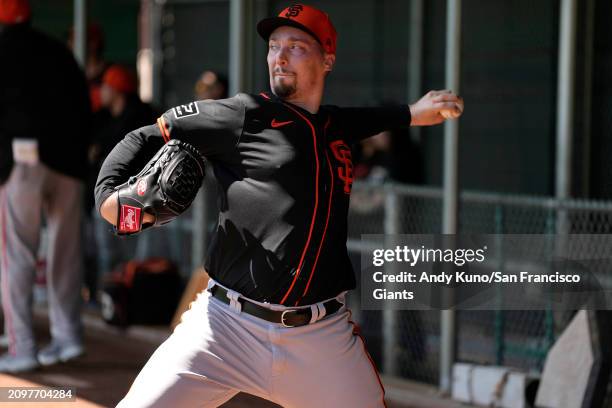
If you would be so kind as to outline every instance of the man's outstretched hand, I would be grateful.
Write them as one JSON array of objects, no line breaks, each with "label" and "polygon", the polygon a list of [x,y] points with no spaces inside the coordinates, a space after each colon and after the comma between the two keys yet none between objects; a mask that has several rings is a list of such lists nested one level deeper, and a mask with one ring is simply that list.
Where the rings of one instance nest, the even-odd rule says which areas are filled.
[{"label": "man's outstretched hand", "polygon": [[446,119],[453,119],[457,118],[463,113],[464,105],[463,99],[449,90],[442,90],[438,91],[430,91],[415,103],[409,106],[411,114],[411,126],[422,126],[435,125],[441,123]]}]

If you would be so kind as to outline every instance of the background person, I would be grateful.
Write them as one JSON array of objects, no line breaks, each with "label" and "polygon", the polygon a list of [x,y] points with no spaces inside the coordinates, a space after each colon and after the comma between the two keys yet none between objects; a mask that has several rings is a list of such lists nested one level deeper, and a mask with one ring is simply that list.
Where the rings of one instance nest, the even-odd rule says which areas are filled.
[{"label": "background person", "polygon": [[[11,146],[11,166],[2,179],[6,180],[0,189],[0,221],[2,248],[0,267],[2,286],[2,307],[10,351],[0,357],[0,372],[17,372],[33,369],[40,363],[46,365],[75,358],[83,353],[82,328],[80,317],[82,274],[81,241],[81,225],[83,178],[87,172],[87,148],[89,143],[90,107],[86,80],[69,50],[61,43],[30,27],[30,7],[27,0],[0,0],[0,124],[0,138],[2,146]],[[52,342],[38,353],[32,328],[32,298],[36,259],[43,220],[46,225],[48,243],[46,252],[48,301]],[[41,67],[51,75],[43,75]]]}]

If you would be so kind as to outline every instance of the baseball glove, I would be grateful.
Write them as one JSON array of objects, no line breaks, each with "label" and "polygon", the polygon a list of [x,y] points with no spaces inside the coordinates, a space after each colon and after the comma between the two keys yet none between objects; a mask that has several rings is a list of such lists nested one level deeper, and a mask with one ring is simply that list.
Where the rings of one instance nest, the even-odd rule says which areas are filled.
[{"label": "baseball glove", "polygon": [[[116,231],[117,235],[133,235],[152,226],[160,226],[171,221],[181,214],[190,206],[203,182],[205,173],[205,164],[204,159],[195,147],[178,140],[172,139],[162,147],[137,175],[132,177],[125,183],[117,187],[118,193],[118,205],[119,211]],[[155,216],[154,224],[148,223],[143,225],[144,212],[148,212]]]}]

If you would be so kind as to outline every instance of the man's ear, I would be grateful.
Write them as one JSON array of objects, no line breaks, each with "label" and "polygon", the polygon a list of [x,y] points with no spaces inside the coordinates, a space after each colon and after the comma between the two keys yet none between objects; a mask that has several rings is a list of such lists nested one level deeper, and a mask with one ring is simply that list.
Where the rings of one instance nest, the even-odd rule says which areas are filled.
[{"label": "man's ear", "polygon": [[324,67],[326,72],[331,72],[335,63],[335,55],[333,54],[327,54],[327,52],[324,56]]}]

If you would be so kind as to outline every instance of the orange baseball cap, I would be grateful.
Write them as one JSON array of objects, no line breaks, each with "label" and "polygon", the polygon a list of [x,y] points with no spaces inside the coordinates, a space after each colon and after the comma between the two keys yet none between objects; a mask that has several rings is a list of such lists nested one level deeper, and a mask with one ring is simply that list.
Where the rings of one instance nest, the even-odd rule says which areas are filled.
[{"label": "orange baseball cap", "polygon": [[131,94],[136,92],[137,84],[136,77],[128,68],[115,64],[106,69],[105,73],[104,73],[102,82],[119,92]]},{"label": "orange baseball cap", "polygon": [[335,54],[336,50],[337,33],[328,15],[322,11],[310,6],[302,4],[294,4],[281,11],[277,17],[273,17],[262,20],[257,24],[257,31],[264,40],[268,41],[271,34],[276,28],[283,26],[291,26],[302,30],[313,36],[323,47],[327,53]]},{"label": "orange baseball cap", "polygon": [[30,19],[31,13],[30,5],[28,0],[0,0],[0,23],[7,24],[17,24],[22,23]]}]

